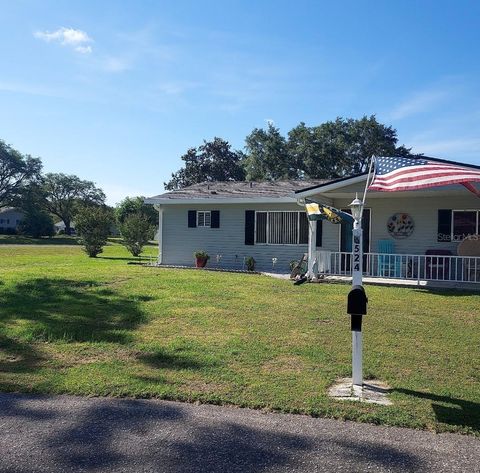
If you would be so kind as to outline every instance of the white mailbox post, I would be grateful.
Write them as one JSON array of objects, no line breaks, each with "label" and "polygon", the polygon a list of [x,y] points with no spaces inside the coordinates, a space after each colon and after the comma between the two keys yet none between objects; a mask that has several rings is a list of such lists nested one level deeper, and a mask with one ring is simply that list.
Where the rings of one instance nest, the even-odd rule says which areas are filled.
[{"label": "white mailbox post", "polygon": [[[350,297],[362,296],[361,291],[357,288],[362,287],[363,277],[363,245],[362,216],[364,203],[357,196],[350,205],[351,211],[354,221],[353,225],[352,256],[352,292],[349,296],[349,307],[351,302]],[[352,318],[352,382],[354,390],[363,387],[362,339],[361,322],[362,314],[351,314]],[[355,323],[353,317],[357,317]],[[352,294],[355,290],[356,294]],[[352,304],[355,305],[355,300]]]}]

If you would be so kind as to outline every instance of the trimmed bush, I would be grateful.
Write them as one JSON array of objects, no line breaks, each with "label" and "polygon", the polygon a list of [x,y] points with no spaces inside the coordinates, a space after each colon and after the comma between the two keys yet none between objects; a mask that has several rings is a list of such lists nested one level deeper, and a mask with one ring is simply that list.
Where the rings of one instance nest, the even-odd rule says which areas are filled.
[{"label": "trimmed bush", "polygon": [[154,228],[147,216],[140,212],[136,212],[125,217],[123,222],[118,226],[123,240],[123,244],[133,256],[138,257],[142,252],[144,247],[153,236],[154,232]]},{"label": "trimmed bush", "polygon": [[112,211],[106,207],[87,206],[80,209],[75,218],[75,225],[76,231],[80,237],[85,251],[89,257],[94,257],[103,252],[103,248],[107,243],[113,221]]}]

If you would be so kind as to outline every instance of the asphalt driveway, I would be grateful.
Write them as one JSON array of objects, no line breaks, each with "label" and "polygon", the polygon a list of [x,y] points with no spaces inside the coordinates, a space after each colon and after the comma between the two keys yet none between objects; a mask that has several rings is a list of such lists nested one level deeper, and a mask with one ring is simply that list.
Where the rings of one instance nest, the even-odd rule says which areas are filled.
[{"label": "asphalt driveway", "polygon": [[1,473],[26,472],[210,472],[392,472],[480,472],[480,438],[448,434],[438,435],[426,432],[290,415],[273,414],[245,409],[145,400],[127,400],[65,396],[48,397],[11,394],[0,394],[0,469]]}]

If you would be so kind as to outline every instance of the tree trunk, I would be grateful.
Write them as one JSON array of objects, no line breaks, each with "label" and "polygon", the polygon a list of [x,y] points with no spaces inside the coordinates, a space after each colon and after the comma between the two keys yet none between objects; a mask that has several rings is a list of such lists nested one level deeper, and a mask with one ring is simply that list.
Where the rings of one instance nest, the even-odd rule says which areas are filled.
[{"label": "tree trunk", "polygon": [[71,231],[72,231],[71,227],[71,223],[69,219],[64,219],[65,229],[65,235],[71,235]]}]

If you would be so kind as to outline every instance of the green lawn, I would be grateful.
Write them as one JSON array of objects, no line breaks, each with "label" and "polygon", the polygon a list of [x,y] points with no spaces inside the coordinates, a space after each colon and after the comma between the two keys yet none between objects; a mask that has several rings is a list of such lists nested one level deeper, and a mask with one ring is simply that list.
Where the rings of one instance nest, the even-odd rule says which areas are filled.
[{"label": "green lawn", "polygon": [[[294,287],[291,283],[262,276],[187,270],[159,269],[126,263],[138,261],[117,244],[110,244],[98,259],[88,259],[78,245],[4,245],[0,246],[0,389],[4,391],[147,397],[226,404],[442,431],[456,431],[480,435],[480,295],[464,292],[430,292],[420,289],[367,287],[370,305],[364,324],[364,363],[366,377],[384,379],[392,388],[393,406],[387,407],[331,401],[325,394],[334,379],[349,376],[351,336],[348,317],[344,313],[348,285],[309,284]],[[156,247],[149,246],[146,255],[155,255]]]}]

